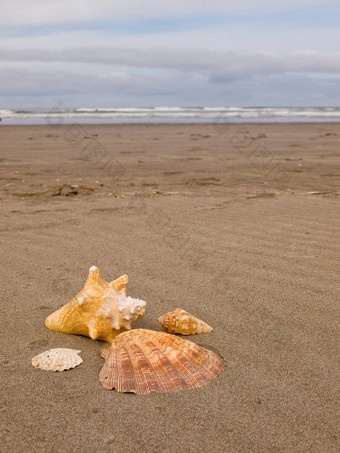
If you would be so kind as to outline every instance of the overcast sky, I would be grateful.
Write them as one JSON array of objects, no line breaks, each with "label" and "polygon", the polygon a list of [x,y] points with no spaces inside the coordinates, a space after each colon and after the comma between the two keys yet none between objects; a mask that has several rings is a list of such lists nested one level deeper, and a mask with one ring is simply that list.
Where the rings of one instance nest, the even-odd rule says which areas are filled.
[{"label": "overcast sky", "polygon": [[340,0],[157,0],[0,0],[0,108],[25,108],[38,107],[51,108],[61,101],[65,107],[220,106],[335,106],[340,104]]}]

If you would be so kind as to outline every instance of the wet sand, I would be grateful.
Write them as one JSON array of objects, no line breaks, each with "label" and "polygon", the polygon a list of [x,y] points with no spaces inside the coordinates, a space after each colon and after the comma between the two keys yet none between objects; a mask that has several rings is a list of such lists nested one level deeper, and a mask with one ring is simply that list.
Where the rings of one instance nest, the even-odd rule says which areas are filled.
[{"label": "wet sand", "polygon": [[[88,452],[98,451],[199,452],[339,452],[339,238],[340,124],[310,124],[168,125],[0,126],[1,274],[2,278],[1,325],[1,451]],[[45,317],[72,298],[82,288],[90,265],[97,265],[106,281],[126,273],[129,277],[128,294],[148,301],[146,316],[133,326],[161,330],[155,318],[179,306],[201,318],[214,327],[214,332],[189,339],[223,356],[226,370],[206,388],[170,394],[139,396],[102,389],[97,379],[103,363],[98,353],[106,343],[50,331],[44,326]],[[33,369],[30,359],[44,350],[59,347],[79,349],[85,362],[73,370],[60,374]]]}]

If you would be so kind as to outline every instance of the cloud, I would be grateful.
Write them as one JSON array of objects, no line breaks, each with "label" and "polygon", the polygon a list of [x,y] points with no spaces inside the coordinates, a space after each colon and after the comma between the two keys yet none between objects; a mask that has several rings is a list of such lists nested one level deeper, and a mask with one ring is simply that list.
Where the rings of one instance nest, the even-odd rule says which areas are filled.
[{"label": "cloud", "polygon": [[157,0],[118,0],[114,2],[107,0],[61,0],[57,2],[42,0],[2,2],[0,21],[2,31],[0,35],[0,74],[2,102],[14,104],[48,105],[61,98],[70,105],[123,105],[221,105],[287,104],[334,103],[340,101],[337,92],[340,70],[340,52],[338,46],[340,35],[336,14],[339,9],[338,2],[327,0],[287,0],[283,2],[268,0],[195,0],[164,2]]},{"label": "cloud", "polygon": [[285,0],[285,2],[274,2],[270,0],[213,0],[209,1],[203,0],[173,0],[169,2],[161,2],[157,0],[117,0],[113,2],[109,0],[62,0],[55,1],[36,0],[13,0],[6,2],[2,2],[1,9],[0,24],[5,27],[20,25],[32,26],[63,23],[87,23],[95,21],[118,21],[130,19],[182,17],[187,16],[220,14],[249,15],[258,15],[284,12],[290,9],[319,7],[324,9],[328,7],[336,7],[337,2],[328,0]]},{"label": "cloud", "polygon": [[211,76],[211,82],[216,83],[223,83],[229,80],[242,77],[247,78],[259,75],[284,74],[289,73],[331,73],[340,74],[340,52],[329,52],[299,51],[286,54],[261,53],[244,55],[235,53],[229,54],[224,63],[224,68],[218,71],[214,71]]},{"label": "cloud", "polygon": [[141,107],[157,105],[179,106],[198,105],[220,106],[225,105],[267,105],[271,106],[286,105],[295,106],[338,105],[340,101],[340,78],[324,75],[321,79],[305,74],[273,74],[259,75],[243,79],[238,78],[222,83],[210,83],[208,77],[174,70],[159,74],[127,75],[118,73],[105,75],[84,73],[70,70],[49,71],[45,70],[34,71],[18,67],[8,68],[0,73],[0,102],[3,107],[21,108],[26,105],[30,107],[39,105],[50,109],[61,100],[65,107],[115,107]]},{"label": "cloud", "polygon": [[284,54],[269,52],[220,52],[204,50],[192,50],[152,49],[97,48],[75,48],[77,49],[53,50],[8,50],[0,49],[0,60],[5,61],[33,62],[56,62],[68,64],[79,63],[90,65],[102,65],[116,67],[163,69],[172,69],[187,72],[196,72],[210,75],[211,82],[222,83],[223,81],[241,77],[246,78],[258,75],[293,72],[307,72],[340,73],[340,52],[297,51]]}]

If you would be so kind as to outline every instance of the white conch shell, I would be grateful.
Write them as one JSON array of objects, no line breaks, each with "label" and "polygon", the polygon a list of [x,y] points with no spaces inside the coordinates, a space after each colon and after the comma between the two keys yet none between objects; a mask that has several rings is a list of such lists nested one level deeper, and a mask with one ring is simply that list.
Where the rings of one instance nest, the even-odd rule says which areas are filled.
[{"label": "white conch shell", "polygon": [[77,354],[82,351],[65,348],[55,348],[44,352],[36,356],[32,360],[32,365],[37,368],[45,370],[54,371],[61,371],[68,370],[75,367],[79,365],[83,362],[82,358]]},{"label": "white conch shell", "polygon": [[73,334],[89,336],[93,340],[103,340],[111,343],[117,334],[130,329],[132,322],[145,315],[145,310],[146,302],[127,296],[125,287],[128,280],[127,276],[125,275],[110,283],[103,280],[99,273],[98,267],[92,266],[89,271],[88,277],[84,287],[69,303],[47,317],[45,323],[48,328],[55,331]]}]

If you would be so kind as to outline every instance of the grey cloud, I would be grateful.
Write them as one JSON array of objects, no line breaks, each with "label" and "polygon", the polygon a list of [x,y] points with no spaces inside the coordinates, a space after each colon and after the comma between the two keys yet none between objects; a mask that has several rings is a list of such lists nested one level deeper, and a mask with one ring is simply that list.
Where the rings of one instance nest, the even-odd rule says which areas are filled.
[{"label": "grey cloud", "polygon": [[112,89],[120,90],[131,86],[131,80],[127,78],[123,80],[119,77],[111,76],[99,76],[89,73],[81,73],[66,71],[31,71],[24,69],[11,69],[0,72],[0,94],[8,96],[33,96],[60,95],[83,94],[88,92],[107,93]]},{"label": "grey cloud", "polygon": [[131,19],[172,17],[173,18],[189,15],[210,14],[232,14],[259,15],[265,13],[270,14],[284,11],[294,8],[308,7],[306,8],[320,7],[324,8],[336,6],[335,0],[285,0],[285,2],[275,2],[271,0],[216,0],[208,2],[204,0],[173,0],[169,2],[161,2],[157,0],[117,0],[113,2],[109,0],[79,0],[75,1],[63,0],[54,1],[38,0],[12,0],[2,3],[1,9],[0,23],[5,27],[19,25],[41,25],[52,24],[85,23],[96,21],[121,20]]},{"label": "grey cloud", "polygon": [[33,71],[22,68],[17,68],[0,71],[0,95],[9,97],[14,96],[41,96],[56,95],[60,96],[79,95],[85,96],[88,94],[120,96],[142,96],[151,98],[154,96],[170,96],[178,94],[182,92],[182,86],[187,87],[190,83],[192,87],[198,86],[190,76],[184,77],[179,72],[173,72],[156,76],[155,75],[143,76],[128,76],[123,78],[119,76],[111,75],[101,75],[71,71]]},{"label": "grey cloud", "polygon": [[186,70],[204,69],[207,67],[218,67],[220,56],[210,52],[197,50],[190,51],[186,51],[163,49],[152,49],[148,50],[140,49],[118,48],[98,48],[76,48],[57,51],[53,50],[10,50],[0,49],[0,60],[4,61],[59,62],[72,63],[74,62],[92,64],[99,64],[115,66],[161,68],[174,68]]},{"label": "grey cloud", "polygon": [[124,79],[113,76],[104,76],[67,71],[50,72],[46,71],[29,71],[23,68],[18,68],[0,72],[0,101],[3,107],[15,107],[29,104],[36,105],[52,106],[58,101],[63,101],[65,105],[73,107],[80,106],[100,106],[104,107],[121,106],[133,106],[137,107],[157,105],[210,105],[214,106],[229,105],[289,105],[293,106],[306,105],[337,105],[340,101],[340,79],[333,77],[325,77],[320,78],[308,76],[287,74],[258,75],[248,79],[239,78],[229,82],[215,84],[209,83],[208,77],[198,77],[188,73],[184,74],[179,71],[172,71],[165,74],[153,75],[141,75],[130,76]]},{"label": "grey cloud", "polygon": [[258,53],[218,52],[204,50],[149,49],[97,48],[76,48],[57,51],[53,50],[29,50],[25,51],[0,49],[0,60],[5,61],[38,62],[51,62],[97,64],[112,66],[152,68],[171,69],[187,72],[196,72],[210,76],[211,83],[222,83],[241,78],[248,78],[257,75],[265,75],[292,72],[325,72],[340,73],[340,52],[328,52],[302,51],[283,54],[258,52]]},{"label": "grey cloud", "polygon": [[245,78],[261,75],[293,73],[333,73],[340,74],[340,53],[332,52],[325,53],[317,52],[312,52],[306,51],[280,55],[256,54],[246,56],[238,54],[234,54],[225,65],[223,70],[213,71],[211,75],[211,82],[216,83],[224,83],[241,77]]}]

